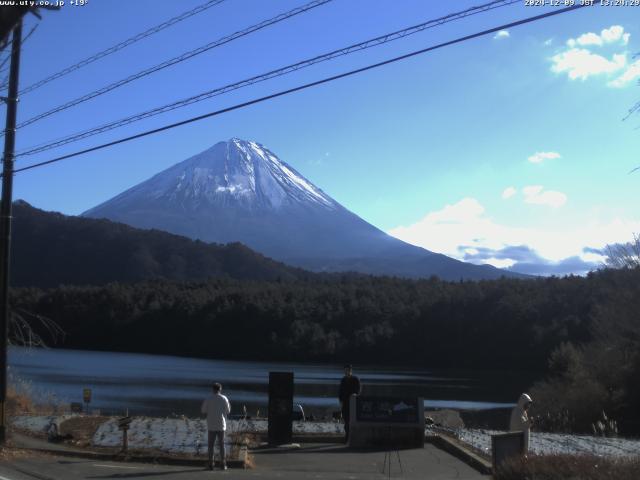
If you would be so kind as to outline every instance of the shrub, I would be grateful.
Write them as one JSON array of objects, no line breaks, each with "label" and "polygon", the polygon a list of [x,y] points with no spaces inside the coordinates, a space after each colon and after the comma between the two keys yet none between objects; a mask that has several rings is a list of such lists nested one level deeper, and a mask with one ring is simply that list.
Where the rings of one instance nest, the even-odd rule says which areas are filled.
[{"label": "shrub", "polygon": [[613,459],[587,455],[530,455],[525,458],[513,458],[504,462],[494,475],[495,480],[637,480],[640,476],[640,457],[632,458]]}]

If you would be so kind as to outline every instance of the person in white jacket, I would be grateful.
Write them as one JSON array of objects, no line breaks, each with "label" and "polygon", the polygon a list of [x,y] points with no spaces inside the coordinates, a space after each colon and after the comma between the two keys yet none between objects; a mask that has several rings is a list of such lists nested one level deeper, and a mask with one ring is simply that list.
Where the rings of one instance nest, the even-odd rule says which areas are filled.
[{"label": "person in white jacket", "polygon": [[520,397],[516,406],[512,411],[510,421],[510,431],[524,431],[524,447],[525,453],[528,452],[529,444],[530,429],[532,424],[532,418],[528,415],[528,410],[533,402],[529,394],[523,393]]},{"label": "person in white jacket", "polygon": [[208,468],[213,471],[214,461],[214,445],[216,438],[218,439],[221,458],[221,469],[226,470],[225,442],[226,418],[230,411],[230,404],[228,398],[221,394],[222,386],[220,383],[214,383],[212,387],[213,391],[213,395],[205,399],[201,408],[201,412],[206,415],[207,420],[208,438]]}]

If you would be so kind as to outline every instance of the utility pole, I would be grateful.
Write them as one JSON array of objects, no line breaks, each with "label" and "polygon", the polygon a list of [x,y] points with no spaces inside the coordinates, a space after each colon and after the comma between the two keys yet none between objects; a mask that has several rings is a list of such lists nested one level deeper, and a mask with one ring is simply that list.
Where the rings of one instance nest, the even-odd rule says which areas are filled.
[{"label": "utility pole", "polygon": [[22,20],[19,20],[13,31],[10,72],[8,94],[5,99],[7,106],[4,156],[3,163],[2,192],[0,210],[0,445],[4,444],[6,440],[7,423],[6,412],[7,380],[7,350],[9,323],[10,318],[8,301],[11,230],[12,212],[12,196],[15,141],[18,93],[19,69],[22,34]]}]

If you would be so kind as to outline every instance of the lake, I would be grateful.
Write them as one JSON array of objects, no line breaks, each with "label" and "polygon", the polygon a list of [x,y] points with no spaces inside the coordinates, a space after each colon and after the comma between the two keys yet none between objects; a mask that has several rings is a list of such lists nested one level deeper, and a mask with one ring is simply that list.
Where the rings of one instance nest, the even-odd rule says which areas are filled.
[{"label": "lake", "polygon": [[[338,385],[343,374],[342,364],[312,364],[216,360],[141,354],[54,349],[30,349],[11,347],[9,351],[9,381],[26,390],[40,402],[81,402],[83,388],[92,388],[91,408],[107,414],[123,414],[127,409],[131,414],[157,416],[184,415],[197,416],[202,399],[209,394],[211,382],[217,381],[223,384],[223,393],[228,396],[232,404],[232,413],[240,413],[244,404],[252,416],[259,408],[262,414],[266,414],[268,377],[269,371],[293,371],[295,378],[295,402],[303,405],[305,411],[325,412],[339,409],[337,398]],[[485,409],[511,407],[527,384],[522,375],[511,372],[440,370],[354,365],[354,373],[359,376],[363,384],[363,395],[403,395],[424,397],[426,408]]]}]

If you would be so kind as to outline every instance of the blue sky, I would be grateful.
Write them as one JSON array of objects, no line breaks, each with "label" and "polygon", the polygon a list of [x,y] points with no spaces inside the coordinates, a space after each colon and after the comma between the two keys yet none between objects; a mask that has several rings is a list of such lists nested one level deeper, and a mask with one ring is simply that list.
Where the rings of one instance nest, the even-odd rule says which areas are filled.
[{"label": "blue sky", "polygon": [[[640,51],[640,7],[595,7],[575,11],[439,50],[372,71],[130,143],[16,175],[14,195],[44,209],[76,215],[219,141],[234,137],[260,142],[346,207],[374,225],[406,241],[460,259],[539,274],[583,273],[603,261],[597,251],[608,243],[629,241],[640,229],[639,196],[640,172],[627,173],[640,164],[640,117],[623,118],[640,97],[640,62],[633,55]],[[477,1],[369,0],[336,0],[17,131],[17,151],[357,42],[473,6]],[[286,0],[227,0],[219,5],[26,95],[19,104],[19,122],[138,71],[306,3]],[[65,5],[60,12],[43,12],[43,20],[26,19],[25,34],[38,22],[38,28],[25,44],[20,81],[23,88],[65,67],[200,4],[205,0],[161,1],[90,0],[84,7]],[[524,2],[443,25],[404,39],[227,94],[55,150],[17,160],[18,167],[227,106],[553,9],[524,6]]]}]

